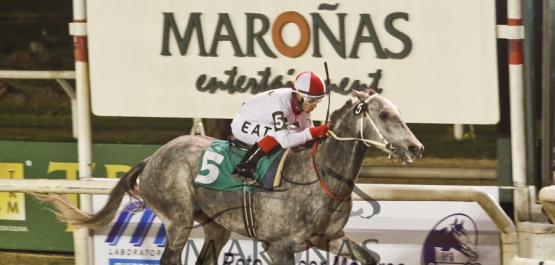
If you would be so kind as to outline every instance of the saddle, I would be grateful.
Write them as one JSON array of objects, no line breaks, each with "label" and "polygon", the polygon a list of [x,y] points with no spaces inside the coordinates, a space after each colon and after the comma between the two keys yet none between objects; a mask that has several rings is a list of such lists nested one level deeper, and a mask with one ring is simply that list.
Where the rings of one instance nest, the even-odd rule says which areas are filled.
[{"label": "saddle", "polygon": [[284,152],[283,148],[272,152],[259,161],[257,175],[263,186],[259,188],[251,185],[246,185],[231,176],[233,169],[240,161],[250,146],[233,137],[228,137],[228,140],[215,140],[209,148],[203,151],[198,170],[194,182],[197,185],[216,190],[227,191],[242,191],[246,188],[247,192],[260,191],[270,191],[281,185],[281,171],[288,149]]},{"label": "saddle", "polygon": [[[276,187],[279,187],[281,183],[281,179],[282,175],[281,174],[283,167],[284,161],[288,154],[289,150],[288,148],[283,155],[275,160],[272,164],[268,170],[265,175],[266,175],[262,180],[263,186],[256,189],[262,191],[267,191],[271,190]],[[233,135],[229,135],[227,139],[230,145],[244,151],[248,151],[252,146],[252,145],[245,143],[238,139]],[[270,153],[273,153],[277,150],[275,150]]]}]

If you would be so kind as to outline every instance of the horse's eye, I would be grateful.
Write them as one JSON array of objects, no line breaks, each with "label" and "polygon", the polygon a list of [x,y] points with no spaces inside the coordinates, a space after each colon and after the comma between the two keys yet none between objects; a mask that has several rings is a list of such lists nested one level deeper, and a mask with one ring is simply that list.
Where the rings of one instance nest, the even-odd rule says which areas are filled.
[{"label": "horse's eye", "polygon": [[384,120],[388,118],[388,117],[387,113],[383,112],[382,111],[379,115],[380,118]]}]

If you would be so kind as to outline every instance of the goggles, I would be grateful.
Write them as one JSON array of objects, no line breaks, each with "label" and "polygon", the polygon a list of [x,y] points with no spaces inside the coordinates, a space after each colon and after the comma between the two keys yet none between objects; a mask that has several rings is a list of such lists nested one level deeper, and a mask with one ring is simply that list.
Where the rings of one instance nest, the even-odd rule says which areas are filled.
[{"label": "goggles", "polygon": [[319,98],[315,98],[303,97],[304,102],[310,105],[314,105],[322,101],[323,97]]}]

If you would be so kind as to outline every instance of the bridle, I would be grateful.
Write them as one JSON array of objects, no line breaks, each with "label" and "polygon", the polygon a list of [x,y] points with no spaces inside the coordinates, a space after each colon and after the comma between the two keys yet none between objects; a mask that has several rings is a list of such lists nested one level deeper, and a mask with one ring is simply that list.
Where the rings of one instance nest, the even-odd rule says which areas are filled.
[{"label": "bridle", "polygon": [[[333,131],[329,130],[328,133],[337,140],[342,141],[349,141],[353,140],[357,141],[361,141],[369,148],[373,146],[380,147],[385,149],[389,151],[389,157],[390,159],[398,149],[384,137],[382,133],[370,115],[368,105],[370,101],[380,94],[377,93],[370,96],[362,102],[355,103],[354,106],[355,115],[359,115],[360,127],[360,138],[338,137]],[[371,140],[364,137],[364,118],[367,117],[371,125],[378,136],[380,140],[378,141]]]},{"label": "bridle", "polygon": [[[353,140],[357,141],[361,141],[368,147],[376,146],[381,147],[389,151],[389,158],[391,158],[398,148],[395,148],[383,135],[372,118],[369,113],[368,103],[378,95],[377,93],[370,96],[363,101],[355,104],[355,110],[354,108],[355,115],[359,115],[360,124],[360,132],[361,138],[338,137],[333,131],[330,130],[327,132],[337,140],[342,141],[349,141]],[[336,195],[331,192],[321,177],[316,168],[315,161],[315,156],[318,144],[318,141],[314,141],[312,152],[312,167],[317,176],[322,187],[328,196],[334,199],[341,200],[345,200],[349,199],[352,192],[352,190],[345,196]],[[364,138],[364,120],[365,116],[369,119],[370,123],[380,139],[380,141],[376,141]]]}]

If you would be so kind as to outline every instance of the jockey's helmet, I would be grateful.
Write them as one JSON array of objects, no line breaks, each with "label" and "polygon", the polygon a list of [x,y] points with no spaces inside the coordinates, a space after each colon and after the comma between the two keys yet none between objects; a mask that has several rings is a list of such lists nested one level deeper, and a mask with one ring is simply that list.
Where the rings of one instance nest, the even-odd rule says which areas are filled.
[{"label": "jockey's helmet", "polygon": [[317,103],[321,101],[326,94],[326,86],[324,80],[318,75],[311,70],[300,73],[297,77],[294,84],[294,88],[303,98],[305,103],[312,105]]}]

